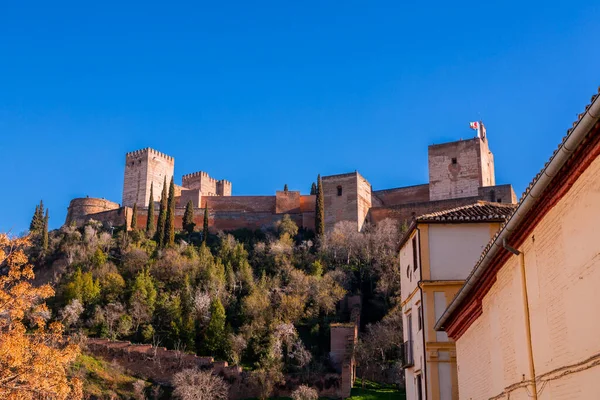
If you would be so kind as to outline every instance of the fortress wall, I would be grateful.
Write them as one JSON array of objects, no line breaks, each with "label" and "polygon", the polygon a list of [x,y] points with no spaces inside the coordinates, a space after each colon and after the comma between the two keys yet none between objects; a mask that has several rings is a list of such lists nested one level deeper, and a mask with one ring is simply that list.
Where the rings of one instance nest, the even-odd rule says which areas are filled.
[{"label": "fortress wall", "polygon": [[479,196],[481,200],[489,201],[494,202],[511,203],[515,204],[517,202],[517,198],[512,186],[511,184],[502,185],[483,187],[479,187]]},{"label": "fortress wall", "polygon": [[200,207],[201,199],[201,193],[199,189],[195,189],[189,190],[185,189],[181,191],[181,196],[179,200],[179,204],[181,207],[185,207],[190,200],[191,200],[195,208],[199,208]]},{"label": "fortress wall", "polygon": [[368,212],[372,205],[371,198],[372,200],[372,191],[370,183],[363,177],[357,173],[357,200],[358,222],[358,231],[362,230],[363,225],[365,222]]},{"label": "fortress wall", "polygon": [[269,212],[274,214],[276,210],[276,196],[203,196],[201,200],[201,206],[203,209],[208,201],[208,205],[209,211],[232,211],[255,212]]},{"label": "fortress wall", "polygon": [[374,207],[370,209],[368,218],[369,222],[376,224],[387,218],[393,219],[398,221],[401,223],[404,221],[410,223],[414,217],[429,213],[436,211],[444,210],[471,204],[481,200],[477,195],[473,197],[469,197],[428,202],[423,202],[406,204],[390,207]]},{"label": "fortress wall", "polygon": [[381,202],[380,206],[393,206],[403,204],[429,201],[429,184],[421,184],[423,185],[418,185],[406,187],[394,188],[385,190],[373,191],[373,197],[377,197]]},{"label": "fortress wall", "polygon": [[304,213],[309,212],[310,212],[314,213],[316,209],[316,195],[301,195],[300,198],[300,211]]},{"label": "fortress wall", "polygon": [[[209,204],[209,227],[212,232],[223,230],[234,230],[242,228],[255,229],[270,228],[274,227],[276,223],[282,219],[284,214],[276,214],[269,212],[248,212],[236,210],[227,211],[211,209]],[[306,219],[309,228],[314,229],[314,213],[308,213],[307,218],[303,213],[289,214],[291,218],[299,227],[303,226]],[[204,209],[194,208],[194,221],[196,225],[195,230],[201,230],[204,222]],[[145,229],[147,218],[147,210],[138,210],[137,225],[138,229]],[[175,226],[178,230],[182,228],[184,208],[177,208],[175,215]],[[158,207],[155,210],[155,227],[158,217]]]},{"label": "fortress wall", "polygon": [[118,209],[121,208],[119,204],[105,199],[89,198],[77,198],[72,200],[69,205],[65,224],[69,225],[74,221],[85,219],[86,216],[106,211]]},{"label": "fortress wall", "polygon": [[301,209],[301,197],[299,191],[276,191],[276,214],[282,214],[299,213]]},{"label": "fortress wall", "polygon": [[325,229],[332,229],[336,223],[343,221],[349,221],[356,224],[358,230],[358,183],[357,172],[352,173],[322,177],[322,182],[324,205]]}]

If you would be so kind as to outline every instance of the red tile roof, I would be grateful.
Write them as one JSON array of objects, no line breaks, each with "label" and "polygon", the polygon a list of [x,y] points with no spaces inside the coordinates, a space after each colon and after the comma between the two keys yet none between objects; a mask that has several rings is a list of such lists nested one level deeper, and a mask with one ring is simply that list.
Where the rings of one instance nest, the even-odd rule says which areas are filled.
[{"label": "red tile roof", "polygon": [[479,201],[477,203],[446,210],[439,211],[423,215],[416,218],[417,222],[421,222],[425,223],[432,222],[449,222],[453,223],[460,222],[503,222],[513,213],[516,208],[516,204]]}]

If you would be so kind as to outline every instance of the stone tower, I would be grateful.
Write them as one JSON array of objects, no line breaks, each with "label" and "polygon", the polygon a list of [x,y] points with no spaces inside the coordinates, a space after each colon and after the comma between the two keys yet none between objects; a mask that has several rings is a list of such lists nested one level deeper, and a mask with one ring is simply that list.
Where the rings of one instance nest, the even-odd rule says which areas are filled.
[{"label": "stone tower", "polygon": [[357,230],[361,230],[365,222],[368,213],[371,206],[372,192],[370,183],[356,171],[352,173],[342,174],[322,177],[323,191],[324,197],[325,225],[326,229],[332,229],[337,222],[344,221],[349,221],[356,224]]},{"label": "stone tower", "polygon": [[480,187],[495,186],[494,157],[489,148],[487,138],[485,134],[485,129],[482,125],[482,136],[471,139],[429,146],[428,151],[429,177],[429,200],[431,201],[478,196]]},{"label": "stone tower", "polygon": [[137,203],[138,207],[147,207],[149,201],[151,184],[153,184],[153,189],[154,201],[159,201],[165,177],[168,185],[174,173],[174,158],[150,148],[146,148],[132,152],[126,154],[122,205],[132,207]]}]

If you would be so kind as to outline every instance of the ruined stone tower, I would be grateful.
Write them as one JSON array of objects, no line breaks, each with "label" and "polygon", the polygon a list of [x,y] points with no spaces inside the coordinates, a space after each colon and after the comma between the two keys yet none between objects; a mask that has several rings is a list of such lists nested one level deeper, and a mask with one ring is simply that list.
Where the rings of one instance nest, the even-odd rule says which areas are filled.
[{"label": "ruined stone tower", "polygon": [[478,196],[480,187],[495,186],[494,157],[488,146],[487,138],[484,133],[482,137],[429,146],[428,152],[429,172],[429,200],[433,201]]},{"label": "ruined stone tower", "polygon": [[149,201],[151,184],[153,184],[154,201],[159,201],[165,177],[168,185],[174,173],[174,158],[150,148],[146,148],[132,152],[126,154],[122,205],[131,207],[137,203],[138,207],[147,207]]}]

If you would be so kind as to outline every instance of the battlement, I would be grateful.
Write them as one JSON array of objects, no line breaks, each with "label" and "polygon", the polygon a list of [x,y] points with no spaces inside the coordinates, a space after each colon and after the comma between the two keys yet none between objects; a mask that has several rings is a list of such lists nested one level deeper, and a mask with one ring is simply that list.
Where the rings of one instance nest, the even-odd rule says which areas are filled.
[{"label": "battlement", "polygon": [[166,154],[153,149],[148,147],[148,148],[141,149],[126,153],[126,160],[139,158],[141,156],[148,154],[163,158],[169,161],[170,162],[174,163],[174,157],[172,157]]},{"label": "battlement", "polygon": [[202,180],[206,179],[209,182],[217,184],[217,179],[210,177],[210,175],[206,172],[202,171],[198,171],[192,173],[183,175],[182,178],[182,183],[184,187],[186,187],[185,182],[191,180],[195,178],[201,178]]},{"label": "battlement", "polygon": [[207,172],[202,171],[193,172],[193,173],[182,175],[182,185],[185,189],[192,190],[199,190],[202,196],[231,196],[231,189],[232,185],[230,181],[224,180],[218,180],[210,176]]}]

